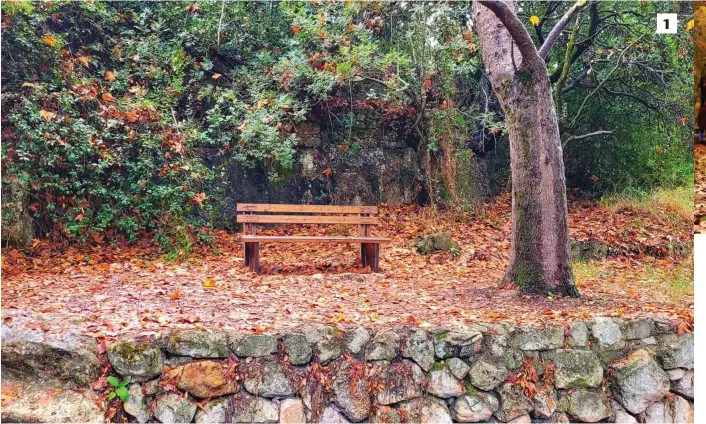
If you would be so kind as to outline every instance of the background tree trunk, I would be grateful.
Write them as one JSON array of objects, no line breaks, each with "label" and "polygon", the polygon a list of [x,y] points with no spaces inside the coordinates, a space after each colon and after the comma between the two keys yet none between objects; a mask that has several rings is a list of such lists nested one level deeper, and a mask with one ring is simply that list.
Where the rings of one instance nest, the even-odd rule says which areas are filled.
[{"label": "background tree trunk", "polygon": [[[509,134],[512,181],[512,235],[511,256],[505,282],[516,284],[521,291],[535,293],[559,293],[571,296],[579,296],[571,270],[565,178],[561,144],[558,122],[545,63],[534,47],[530,48],[525,44],[519,48],[504,25],[493,11],[478,2],[473,2],[473,19],[480,43],[480,51],[494,91],[505,113]],[[514,1],[507,1],[508,10],[514,12]]]}]

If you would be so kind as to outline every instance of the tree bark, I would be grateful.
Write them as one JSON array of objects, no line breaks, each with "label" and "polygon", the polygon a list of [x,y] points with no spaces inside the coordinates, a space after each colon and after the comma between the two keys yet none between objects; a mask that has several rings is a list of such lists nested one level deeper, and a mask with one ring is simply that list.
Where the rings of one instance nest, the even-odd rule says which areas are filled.
[{"label": "tree bark", "polygon": [[514,14],[515,0],[508,0],[503,5],[474,1],[472,9],[474,25],[480,41],[480,51],[494,91],[505,113],[509,135],[512,181],[512,233],[511,256],[505,282],[515,284],[524,292],[545,294],[549,292],[571,296],[579,296],[571,270],[565,178],[560,133],[546,65],[534,46],[528,48],[527,41],[531,39]]}]

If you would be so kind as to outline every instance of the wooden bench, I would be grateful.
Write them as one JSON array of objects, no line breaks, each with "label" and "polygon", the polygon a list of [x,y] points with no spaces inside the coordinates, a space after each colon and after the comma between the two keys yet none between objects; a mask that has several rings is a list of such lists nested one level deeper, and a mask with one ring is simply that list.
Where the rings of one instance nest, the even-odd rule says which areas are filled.
[{"label": "wooden bench", "polygon": [[[374,272],[379,272],[379,244],[389,242],[388,238],[375,237],[371,236],[371,227],[378,224],[378,208],[374,206],[339,206],[317,205],[257,204],[236,204],[236,218],[238,223],[243,223],[244,233],[241,238],[245,246],[245,263],[253,271],[259,274],[259,246],[261,242],[316,243],[320,242],[331,243],[360,243],[360,258],[363,265],[370,266]],[[263,236],[257,235],[257,224],[345,224],[358,225],[358,236],[354,237],[338,236]]]}]

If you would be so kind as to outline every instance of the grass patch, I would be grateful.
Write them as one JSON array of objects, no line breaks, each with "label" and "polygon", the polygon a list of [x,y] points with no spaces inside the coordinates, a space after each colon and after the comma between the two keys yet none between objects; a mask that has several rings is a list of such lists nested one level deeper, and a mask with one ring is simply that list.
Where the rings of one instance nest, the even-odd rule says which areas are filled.
[{"label": "grass patch", "polygon": [[606,268],[599,266],[600,262],[588,261],[572,261],[572,270],[575,282],[579,287],[584,283],[592,279],[606,280],[612,277],[614,273],[612,269]]},{"label": "grass patch", "polygon": [[667,188],[659,188],[651,192],[633,191],[608,195],[602,197],[599,202],[600,207],[616,212],[622,209],[628,208],[640,212],[648,214],[651,218],[674,225],[678,225],[682,224],[684,220],[691,222],[693,216],[694,206],[694,188],[692,183],[685,187]]},{"label": "grass patch", "polygon": [[666,268],[652,265],[648,265],[643,272],[642,279],[645,281],[657,291],[665,296],[671,301],[675,303],[679,302],[684,296],[693,295],[694,285],[694,273],[693,269],[694,261],[692,253],[675,267]]}]

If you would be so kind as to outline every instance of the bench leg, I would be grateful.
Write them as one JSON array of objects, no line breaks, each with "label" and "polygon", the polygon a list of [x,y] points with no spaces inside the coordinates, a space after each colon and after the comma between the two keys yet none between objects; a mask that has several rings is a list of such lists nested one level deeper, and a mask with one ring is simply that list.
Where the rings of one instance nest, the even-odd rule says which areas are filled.
[{"label": "bench leg", "polygon": [[360,248],[360,254],[361,264],[364,266],[368,265],[367,264],[367,258],[366,249],[367,243],[361,243]]},{"label": "bench leg", "polygon": [[244,243],[244,261],[246,266],[249,266],[250,262],[250,243]]},{"label": "bench leg", "polygon": [[259,242],[253,242],[251,248],[250,247],[251,252],[250,265],[251,270],[259,274],[260,270],[259,257]]},{"label": "bench leg", "polygon": [[379,270],[379,243],[366,243],[365,250],[366,265],[369,265],[372,270],[377,273]]}]

